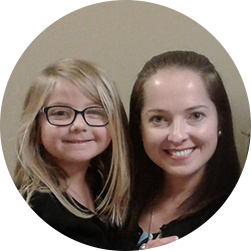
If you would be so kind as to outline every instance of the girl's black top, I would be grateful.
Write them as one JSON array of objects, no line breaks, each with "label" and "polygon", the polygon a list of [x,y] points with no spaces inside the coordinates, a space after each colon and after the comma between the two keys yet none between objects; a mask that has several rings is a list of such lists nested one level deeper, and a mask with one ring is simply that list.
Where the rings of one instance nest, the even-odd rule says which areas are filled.
[{"label": "girl's black top", "polygon": [[24,215],[22,207],[6,207],[0,226],[0,251],[57,251],[103,251],[107,250],[108,240],[108,228],[106,224],[96,216],[89,219],[83,219],[71,213],[58,201],[54,195],[47,193],[37,193],[32,197],[31,204],[32,205],[28,210],[28,215]]}]

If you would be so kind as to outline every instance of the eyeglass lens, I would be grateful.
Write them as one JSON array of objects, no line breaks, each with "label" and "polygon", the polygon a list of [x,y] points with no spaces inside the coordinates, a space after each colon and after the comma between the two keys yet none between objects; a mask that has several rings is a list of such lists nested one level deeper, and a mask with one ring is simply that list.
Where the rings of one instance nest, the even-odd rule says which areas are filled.
[{"label": "eyeglass lens", "polygon": [[[72,123],[75,119],[75,113],[78,113],[73,108],[67,107],[63,107],[57,106],[59,107],[50,107],[47,112],[47,116],[50,123],[56,125],[67,125]],[[100,107],[87,107],[82,114],[87,124],[94,126],[99,126],[106,125],[108,122],[108,117],[104,108]]]}]

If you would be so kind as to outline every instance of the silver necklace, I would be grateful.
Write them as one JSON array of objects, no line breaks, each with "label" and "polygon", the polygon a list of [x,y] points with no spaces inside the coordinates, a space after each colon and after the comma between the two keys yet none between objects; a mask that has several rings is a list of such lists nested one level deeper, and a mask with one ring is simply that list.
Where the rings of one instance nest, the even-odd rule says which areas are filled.
[{"label": "silver necklace", "polygon": [[151,232],[152,225],[154,212],[152,209],[150,216],[149,224],[148,229],[148,238],[147,242],[145,242],[142,244],[141,245],[139,248],[139,250],[144,250],[146,247],[148,241],[153,239],[153,234]]},{"label": "silver necklace", "polygon": [[148,231],[148,240],[152,240],[153,238],[153,234],[151,232],[152,225],[154,212],[152,209],[150,216],[150,219]]}]

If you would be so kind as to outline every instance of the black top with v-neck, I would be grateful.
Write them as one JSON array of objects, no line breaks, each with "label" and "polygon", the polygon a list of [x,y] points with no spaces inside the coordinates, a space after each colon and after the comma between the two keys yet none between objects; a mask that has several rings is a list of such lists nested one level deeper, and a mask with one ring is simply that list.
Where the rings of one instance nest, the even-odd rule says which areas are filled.
[{"label": "black top with v-neck", "polygon": [[[244,188],[238,186],[235,190],[225,195],[196,213],[185,218],[178,219],[166,224],[161,227],[162,237],[177,235],[179,238],[179,243],[183,246],[182,251],[226,251],[233,250],[237,251],[246,249],[238,248],[246,244],[244,243],[234,243],[234,249],[232,244],[235,233],[241,225],[241,223],[245,220],[246,214],[246,193]],[[128,236],[118,236],[114,237],[113,250],[128,251],[138,250],[137,243],[143,231],[140,227]],[[245,240],[244,236],[240,236],[238,240]]]},{"label": "black top with v-neck", "polygon": [[[0,227],[0,250],[3,251],[59,251],[106,251],[108,243],[108,226],[96,216],[88,219],[84,219],[76,216],[71,213],[58,201],[54,195],[47,193],[36,193],[31,201],[32,207],[29,208],[28,215],[24,215],[21,207],[19,208],[12,207],[12,209],[8,209],[4,212]],[[78,206],[82,207],[79,203]]]}]

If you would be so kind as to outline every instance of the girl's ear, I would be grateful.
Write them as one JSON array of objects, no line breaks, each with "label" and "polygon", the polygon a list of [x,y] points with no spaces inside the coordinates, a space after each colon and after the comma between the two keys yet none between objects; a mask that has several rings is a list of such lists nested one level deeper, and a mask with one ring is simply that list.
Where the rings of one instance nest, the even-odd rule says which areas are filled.
[{"label": "girl's ear", "polygon": [[35,136],[37,139],[38,144],[41,144],[42,145],[41,137],[41,133],[39,120],[39,116],[37,115],[34,121],[34,132]]}]

